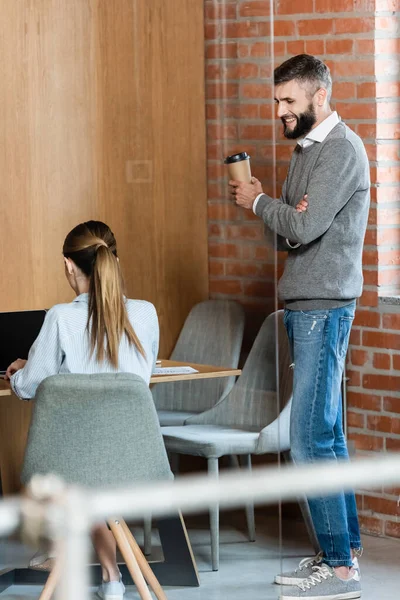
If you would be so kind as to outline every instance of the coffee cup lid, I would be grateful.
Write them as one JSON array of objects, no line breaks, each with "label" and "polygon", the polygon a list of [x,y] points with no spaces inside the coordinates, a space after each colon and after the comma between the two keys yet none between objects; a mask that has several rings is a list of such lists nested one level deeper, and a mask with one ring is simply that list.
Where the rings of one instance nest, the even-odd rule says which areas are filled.
[{"label": "coffee cup lid", "polygon": [[226,157],[224,161],[225,164],[229,164],[242,161],[250,158],[250,156],[246,153],[248,152],[242,152]]}]

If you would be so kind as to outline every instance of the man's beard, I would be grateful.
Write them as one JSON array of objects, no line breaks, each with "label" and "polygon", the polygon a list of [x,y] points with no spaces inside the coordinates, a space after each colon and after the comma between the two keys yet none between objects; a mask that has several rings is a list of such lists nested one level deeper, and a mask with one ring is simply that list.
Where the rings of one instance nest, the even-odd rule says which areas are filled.
[{"label": "man's beard", "polygon": [[288,139],[297,139],[307,135],[315,124],[317,120],[314,107],[311,102],[307,110],[307,111],[299,115],[300,116],[293,115],[297,121],[296,125],[292,131],[287,126],[284,119],[281,119],[283,123],[284,127],[284,136]]}]

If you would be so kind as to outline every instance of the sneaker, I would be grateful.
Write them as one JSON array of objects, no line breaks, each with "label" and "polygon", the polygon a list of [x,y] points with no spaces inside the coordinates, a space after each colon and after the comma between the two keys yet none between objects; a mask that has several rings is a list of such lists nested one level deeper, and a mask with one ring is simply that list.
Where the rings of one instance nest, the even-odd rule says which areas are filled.
[{"label": "sneaker", "polygon": [[299,566],[295,570],[282,573],[275,576],[274,580],[276,584],[283,585],[297,585],[306,579],[314,573],[313,568],[321,564],[322,562],[323,553],[321,552],[313,557],[308,557],[300,561]]},{"label": "sneaker", "polygon": [[122,577],[120,573],[120,580],[118,581],[102,582],[101,586],[97,589],[97,596],[102,600],[123,600],[124,595],[125,591],[125,587],[122,581]]},{"label": "sneaker", "polygon": [[[306,558],[301,561],[297,569],[276,575],[274,579],[275,583],[281,585],[297,585],[299,584],[309,577],[314,574],[315,567],[321,566],[323,559],[323,553],[321,552],[313,557]],[[354,557],[353,561],[353,568],[360,574],[360,570],[357,557]]]},{"label": "sneaker", "polygon": [[323,565],[314,567],[314,573],[308,578],[296,586],[288,587],[280,597],[280,600],[305,599],[318,600],[351,600],[361,598],[361,590],[360,577],[358,571],[354,571],[353,575],[347,580],[343,580],[336,576],[334,569],[326,564],[321,564]]}]

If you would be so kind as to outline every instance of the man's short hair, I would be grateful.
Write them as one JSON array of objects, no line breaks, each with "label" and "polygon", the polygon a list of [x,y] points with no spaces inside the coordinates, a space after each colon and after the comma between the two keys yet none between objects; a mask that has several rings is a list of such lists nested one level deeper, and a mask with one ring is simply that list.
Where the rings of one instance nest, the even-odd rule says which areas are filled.
[{"label": "man's short hair", "polygon": [[279,66],[274,71],[274,86],[295,80],[303,83],[307,83],[315,87],[312,95],[321,87],[326,89],[328,102],[330,101],[332,90],[332,80],[329,68],[319,59],[313,56],[305,54],[300,54],[289,59]]}]

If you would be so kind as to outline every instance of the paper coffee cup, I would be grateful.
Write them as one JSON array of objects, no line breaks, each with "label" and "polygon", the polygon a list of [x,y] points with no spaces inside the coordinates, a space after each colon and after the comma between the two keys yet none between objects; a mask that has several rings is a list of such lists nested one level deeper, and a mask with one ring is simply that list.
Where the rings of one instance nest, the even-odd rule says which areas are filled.
[{"label": "paper coffee cup", "polygon": [[223,162],[227,165],[229,178],[232,180],[243,182],[250,183],[252,178],[250,166],[250,157],[246,152],[242,152],[227,157]]}]

